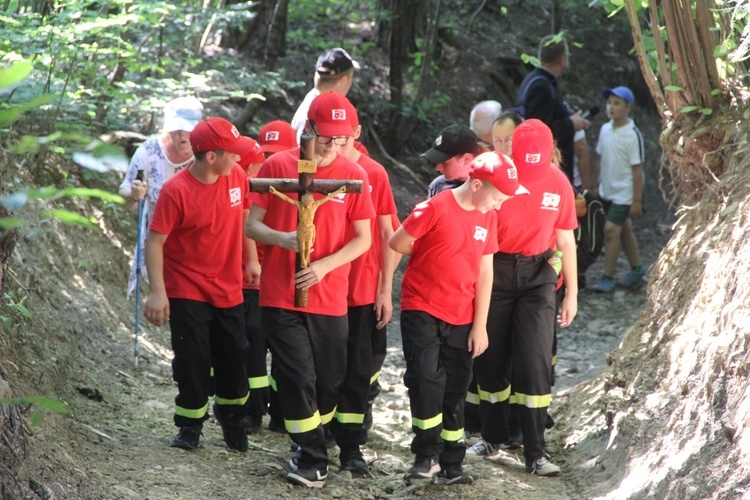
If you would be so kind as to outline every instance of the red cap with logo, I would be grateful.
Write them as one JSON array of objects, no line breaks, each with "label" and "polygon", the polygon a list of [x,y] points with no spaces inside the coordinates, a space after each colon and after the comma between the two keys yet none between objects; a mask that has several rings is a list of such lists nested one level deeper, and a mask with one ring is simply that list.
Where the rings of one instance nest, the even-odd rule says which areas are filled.
[{"label": "red cap with logo", "polygon": [[553,136],[550,128],[538,119],[528,119],[523,122],[514,130],[512,138],[512,146],[513,160],[518,170],[519,180],[524,183],[531,183],[543,181],[549,173],[551,166],[551,161],[553,146]]},{"label": "red cap with logo", "polygon": [[469,177],[490,182],[494,186],[505,195],[512,196],[524,194],[529,194],[528,190],[519,184],[518,175],[518,171],[510,158],[503,154],[494,151],[484,153],[476,157],[472,162]]},{"label": "red cap with logo", "polygon": [[332,91],[327,91],[316,97],[312,102],[308,111],[308,120],[313,123],[318,134],[325,137],[334,137],[341,136],[354,137],[353,128],[350,121],[350,115],[351,104],[346,97]]},{"label": "red cap with logo", "polygon": [[288,122],[281,120],[275,120],[264,125],[260,130],[258,141],[262,152],[269,152],[273,153],[288,150],[297,147],[296,134],[294,130]]},{"label": "red cap with logo", "polygon": [[243,150],[239,153],[240,159],[238,163],[245,170],[249,164],[261,164],[265,161],[265,157],[261,151],[259,145],[254,139],[245,136],[241,136],[238,143],[239,147]]},{"label": "red cap with logo", "polygon": [[222,150],[235,154],[241,154],[241,148],[239,144],[240,136],[239,132],[235,126],[230,122],[222,118],[214,117],[199,122],[191,132],[189,136],[192,148],[195,153]]}]

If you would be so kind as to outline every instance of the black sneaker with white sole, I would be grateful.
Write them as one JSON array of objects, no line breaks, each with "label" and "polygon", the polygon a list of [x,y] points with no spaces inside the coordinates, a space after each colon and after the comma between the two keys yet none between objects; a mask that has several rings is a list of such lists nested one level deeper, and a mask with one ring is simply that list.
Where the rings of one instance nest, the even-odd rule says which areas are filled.
[{"label": "black sneaker with white sole", "polygon": [[191,451],[198,447],[202,428],[202,426],[187,426],[180,428],[180,430],[173,440],[170,446],[186,450]]},{"label": "black sneaker with white sole", "polygon": [[214,414],[221,427],[225,443],[230,448],[244,453],[248,450],[248,440],[246,430],[242,422],[242,417],[238,418],[234,415],[231,415],[219,406],[218,404],[214,403],[213,408]]},{"label": "black sneaker with white sole", "polygon": [[447,466],[442,470],[433,479],[433,483],[438,484],[450,485],[457,484],[469,484],[473,483],[473,477],[471,476],[463,470],[461,464],[453,464]]},{"label": "black sneaker with white sole", "polygon": [[311,488],[322,488],[324,485],[328,475],[327,470],[321,470],[314,468],[304,468],[298,469],[292,471],[287,474],[287,479],[290,483],[305,486]]},{"label": "black sneaker with white sole", "polygon": [[406,479],[432,479],[433,476],[440,471],[440,466],[438,462],[438,458],[435,456],[427,457],[418,455],[415,460],[413,465],[407,472],[404,477]]},{"label": "black sneaker with white sole", "polygon": [[351,450],[342,450],[340,454],[340,471],[349,471],[353,473],[364,473],[368,472],[368,464],[364,459],[358,447]]}]

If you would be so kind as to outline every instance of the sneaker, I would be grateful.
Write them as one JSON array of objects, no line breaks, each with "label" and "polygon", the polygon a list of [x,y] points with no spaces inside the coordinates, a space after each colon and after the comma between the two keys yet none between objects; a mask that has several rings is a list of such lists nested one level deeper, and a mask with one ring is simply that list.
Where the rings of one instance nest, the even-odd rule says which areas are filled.
[{"label": "sneaker", "polygon": [[404,477],[406,479],[430,479],[441,470],[437,457],[433,456],[429,457],[421,456],[417,456],[412,467],[407,472]]},{"label": "sneaker", "polygon": [[530,465],[526,465],[526,471],[532,474],[535,474],[541,476],[549,476],[558,474],[561,470],[560,467],[550,462],[546,458],[542,457],[536,460]]},{"label": "sneaker", "polygon": [[180,428],[180,430],[173,440],[170,446],[186,450],[191,451],[198,447],[202,428],[202,426],[188,426]]},{"label": "sneaker", "polygon": [[596,292],[608,293],[613,291],[615,287],[614,279],[606,277],[602,277],[600,280],[590,287],[590,289]]},{"label": "sneaker", "polygon": [[646,272],[644,268],[641,265],[639,268],[633,269],[621,279],[618,280],[618,284],[624,287],[630,287],[640,283]]},{"label": "sneaker", "polygon": [[499,444],[488,443],[483,439],[479,439],[474,445],[467,449],[466,454],[467,458],[492,458],[498,455],[501,448],[504,448]]},{"label": "sneaker", "polygon": [[289,465],[292,471],[298,470],[299,466],[299,460],[301,456],[302,452],[302,451],[301,447],[297,446],[297,448],[293,451],[293,455],[290,459],[289,461]]},{"label": "sneaker", "polygon": [[456,484],[469,484],[473,483],[473,477],[471,476],[463,470],[461,464],[452,464],[454,465],[449,465],[433,478],[433,484],[440,484],[449,485]]},{"label": "sneaker", "polygon": [[291,483],[305,486],[311,488],[322,488],[324,485],[328,475],[327,470],[321,470],[313,468],[305,468],[301,469],[297,469],[292,471],[287,474],[287,480]]},{"label": "sneaker", "polygon": [[349,471],[353,473],[364,473],[368,472],[368,465],[361,454],[362,453],[356,452],[358,453],[353,453],[347,456],[346,455],[342,456],[341,461],[340,471]]},{"label": "sneaker", "polygon": [[464,442],[468,448],[476,444],[481,438],[481,432],[474,432],[464,431]]},{"label": "sneaker", "polygon": [[242,424],[242,418],[236,421],[224,410],[214,402],[213,411],[221,427],[225,443],[231,449],[245,453],[248,449],[248,440],[245,428]]}]

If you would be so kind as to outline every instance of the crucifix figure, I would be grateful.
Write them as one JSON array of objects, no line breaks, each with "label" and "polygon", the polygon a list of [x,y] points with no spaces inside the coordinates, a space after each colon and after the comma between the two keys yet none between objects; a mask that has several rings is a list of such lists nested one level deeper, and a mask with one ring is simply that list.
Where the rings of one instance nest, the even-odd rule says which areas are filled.
[{"label": "crucifix figure", "polygon": [[[250,179],[250,191],[262,193],[272,193],[282,199],[296,206],[298,214],[297,239],[299,243],[299,251],[297,255],[297,271],[308,268],[310,262],[310,252],[315,241],[316,233],[314,222],[314,216],[319,206],[341,193],[362,193],[362,180],[315,180],[314,175],[317,169],[317,164],[313,158],[314,144],[311,136],[303,135],[300,150],[300,159],[297,165],[298,179],[256,178]],[[295,288],[295,307],[307,307],[308,301],[307,289]],[[296,192],[299,196],[296,200],[282,193]],[[319,193],[327,195],[319,200],[314,200],[313,193]]]},{"label": "crucifix figure", "polygon": [[313,220],[318,207],[337,195],[346,192],[346,186],[342,186],[337,190],[316,201],[310,193],[304,194],[300,200],[295,200],[284,194],[271,185],[269,188],[270,192],[284,200],[296,206],[299,215],[297,232],[297,236],[299,244],[300,266],[303,270],[309,266],[309,258],[316,235],[316,229]]}]

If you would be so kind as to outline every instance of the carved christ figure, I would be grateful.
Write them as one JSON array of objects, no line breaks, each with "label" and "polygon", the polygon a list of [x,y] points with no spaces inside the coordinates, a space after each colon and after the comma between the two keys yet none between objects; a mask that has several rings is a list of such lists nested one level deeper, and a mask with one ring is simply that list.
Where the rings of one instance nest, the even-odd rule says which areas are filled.
[{"label": "carved christ figure", "polygon": [[297,240],[298,238],[301,265],[301,269],[306,269],[309,264],[310,253],[316,237],[316,229],[313,222],[314,215],[318,207],[332,198],[346,191],[346,187],[344,186],[320,199],[316,201],[311,193],[307,193],[302,196],[301,200],[295,200],[289,197],[272,186],[270,186],[269,191],[287,202],[296,206],[298,213]]}]

